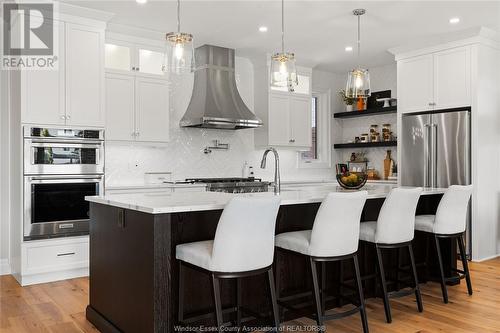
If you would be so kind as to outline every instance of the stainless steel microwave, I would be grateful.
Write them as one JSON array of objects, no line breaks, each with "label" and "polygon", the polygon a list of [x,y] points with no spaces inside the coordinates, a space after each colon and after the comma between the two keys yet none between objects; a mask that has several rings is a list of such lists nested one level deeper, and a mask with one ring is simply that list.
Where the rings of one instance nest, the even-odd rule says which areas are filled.
[{"label": "stainless steel microwave", "polygon": [[104,173],[104,145],[103,130],[52,129],[26,126],[24,129],[24,175],[73,174],[100,174]]}]

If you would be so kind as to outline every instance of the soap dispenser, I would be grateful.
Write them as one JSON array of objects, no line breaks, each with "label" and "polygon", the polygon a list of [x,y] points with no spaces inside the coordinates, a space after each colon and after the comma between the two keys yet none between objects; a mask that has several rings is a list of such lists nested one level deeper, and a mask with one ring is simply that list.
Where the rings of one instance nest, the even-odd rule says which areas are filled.
[{"label": "soap dispenser", "polygon": [[242,169],[242,177],[244,178],[248,178],[250,174],[250,169],[248,161],[245,161]]}]

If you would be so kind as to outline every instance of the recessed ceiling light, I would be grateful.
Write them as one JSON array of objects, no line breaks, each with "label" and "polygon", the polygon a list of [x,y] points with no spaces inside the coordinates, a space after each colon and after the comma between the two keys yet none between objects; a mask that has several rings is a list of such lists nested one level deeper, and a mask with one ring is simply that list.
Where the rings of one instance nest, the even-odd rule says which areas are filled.
[{"label": "recessed ceiling light", "polygon": [[143,4],[147,3],[147,0],[137,0],[135,1],[139,4]]},{"label": "recessed ceiling light", "polygon": [[353,47],[351,46],[346,46],[345,49],[346,52],[352,52],[353,51]]},{"label": "recessed ceiling light", "polygon": [[259,29],[260,32],[267,32],[268,30],[269,29],[265,26],[260,26]]},{"label": "recessed ceiling light", "polygon": [[456,24],[460,22],[460,18],[456,17],[452,17],[454,18],[450,18],[449,21],[450,24]]}]

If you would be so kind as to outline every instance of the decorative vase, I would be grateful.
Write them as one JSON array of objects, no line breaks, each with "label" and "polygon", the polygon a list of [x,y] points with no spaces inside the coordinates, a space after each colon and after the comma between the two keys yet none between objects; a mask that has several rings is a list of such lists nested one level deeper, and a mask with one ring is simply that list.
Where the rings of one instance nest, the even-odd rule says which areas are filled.
[{"label": "decorative vase", "polygon": [[358,98],[357,103],[357,110],[360,111],[364,111],[366,108],[366,103],[364,98]]},{"label": "decorative vase", "polygon": [[349,112],[353,111],[354,110],[354,106],[352,104],[350,105],[346,105],[346,111]]}]

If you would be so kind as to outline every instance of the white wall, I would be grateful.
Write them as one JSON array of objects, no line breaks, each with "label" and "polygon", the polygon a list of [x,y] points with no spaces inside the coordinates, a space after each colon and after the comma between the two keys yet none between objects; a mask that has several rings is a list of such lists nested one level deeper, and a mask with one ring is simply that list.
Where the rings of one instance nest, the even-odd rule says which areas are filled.
[{"label": "white wall", "polygon": [[[269,161],[267,169],[263,170],[259,168],[261,158],[263,151],[254,147],[254,130],[240,130],[234,131],[191,128],[179,128],[179,122],[187,107],[192,93],[193,76],[172,79],[171,86],[170,142],[160,147],[133,143],[108,143],[106,147],[106,186],[112,186],[143,183],[144,172],[153,171],[173,171],[173,179],[182,179],[192,177],[222,177],[241,176],[242,166],[246,160],[254,167],[256,176],[271,180],[273,175],[273,162]],[[330,168],[320,169],[301,169],[297,167],[297,153],[293,151],[278,149],[280,155],[281,171],[282,180],[313,179],[321,180],[326,179],[333,179],[334,175]],[[247,106],[252,110],[254,105],[253,96],[253,64],[246,58],[236,57],[236,78],[239,91]],[[329,89],[335,80],[335,74],[315,71],[313,75],[313,90],[323,91]],[[215,139],[230,144],[230,149],[226,151],[214,151],[210,154],[204,154],[203,149]]]},{"label": "white wall", "polygon": [[7,81],[8,83],[7,73],[0,70],[0,275],[10,273],[9,262],[9,199],[9,119],[8,88]]}]

